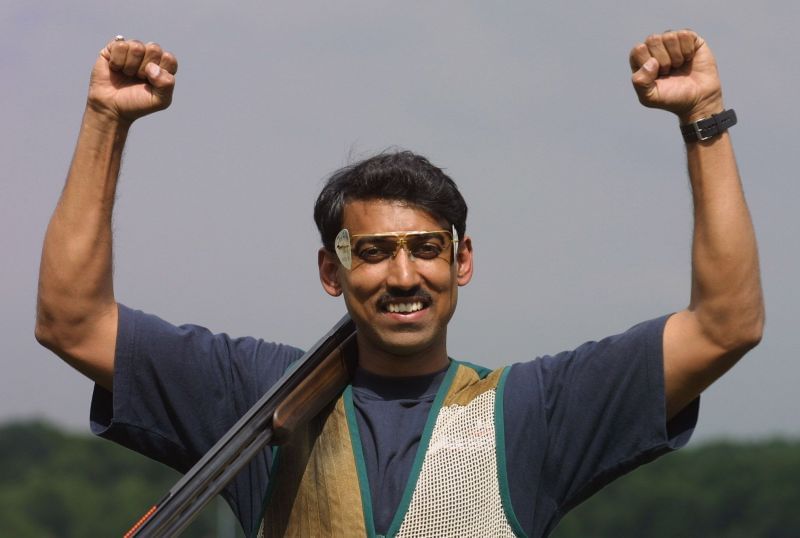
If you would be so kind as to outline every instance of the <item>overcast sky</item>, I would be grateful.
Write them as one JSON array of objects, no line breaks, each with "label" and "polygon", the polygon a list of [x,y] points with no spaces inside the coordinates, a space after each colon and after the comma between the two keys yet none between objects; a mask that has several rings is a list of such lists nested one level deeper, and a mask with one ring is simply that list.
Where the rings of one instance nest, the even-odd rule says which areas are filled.
[{"label": "overcast sky", "polygon": [[355,159],[389,147],[413,149],[449,171],[470,204],[468,227],[476,252],[476,277],[461,293],[459,307],[450,329],[449,352],[453,357],[492,366],[530,359],[621,331],[637,322],[682,308],[688,303],[691,206],[681,139],[674,117],[639,106],[629,82],[628,50],[648,33],[691,26],[705,37],[718,57],[727,107],[736,108],[740,123],[731,131],[760,244],[768,323],[763,344],[705,394],[696,439],[800,434],[796,331],[800,185],[797,179],[800,69],[796,58],[798,2],[626,2],[585,4],[577,2],[262,2],[143,1],[131,2],[4,0],[0,16],[0,97],[2,105],[0,207],[0,333],[3,339],[0,421],[41,416],[76,430],[87,431],[91,384],[33,341],[33,327],[38,263],[44,231],[63,184],[83,110],[89,73],[98,50],[115,34],[156,41],[176,54],[181,64],[172,108],[136,123],[127,146],[115,220],[115,287],[118,300],[176,323],[194,322],[217,331],[309,346],[343,314],[343,302],[325,295],[318,283],[312,205],[326,175]]}]

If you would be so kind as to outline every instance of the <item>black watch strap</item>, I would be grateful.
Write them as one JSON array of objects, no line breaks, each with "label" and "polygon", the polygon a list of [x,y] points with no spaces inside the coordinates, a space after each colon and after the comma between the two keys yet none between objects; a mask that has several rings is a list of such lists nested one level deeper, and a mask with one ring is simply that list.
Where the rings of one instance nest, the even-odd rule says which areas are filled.
[{"label": "black watch strap", "polygon": [[722,133],[737,123],[737,118],[734,109],[729,109],[722,112],[686,125],[680,127],[685,143],[707,140]]}]

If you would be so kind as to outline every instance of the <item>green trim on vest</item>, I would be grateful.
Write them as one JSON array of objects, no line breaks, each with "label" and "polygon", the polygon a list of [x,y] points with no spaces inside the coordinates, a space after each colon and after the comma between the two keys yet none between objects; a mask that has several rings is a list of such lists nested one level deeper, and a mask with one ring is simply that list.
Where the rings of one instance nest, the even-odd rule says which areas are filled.
[{"label": "green trim on vest", "polygon": [[449,391],[459,365],[457,361],[452,360],[429,411],[428,416],[417,450],[414,463],[408,477],[405,490],[388,530],[385,536],[394,536],[399,530],[410,504],[428,448],[432,432],[440,409],[445,398]]},{"label": "green trim on vest", "polygon": [[286,536],[363,536],[367,534],[361,509],[355,458],[346,418],[343,399],[338,398],[304,426],[296,431],[282,448],[274,476],[275,488],[269,499],[263,521],[264,537]]},{"label": "green trim on vest", "polygon": [[483,379],[492,373],[492,369],[488,368],[465,361],[456,361],[452,358],[451,361],[456,362],[461,365],[468,368],[472,369],[478,375],[479,379]]},{"label": "green trim on vest", "polygon": [[505,368],[498,383],[496,391],[495,410],[495,427],[497,462],[498,480],[502,504],[507,519],[513,530],[518,536],[523,537],[527,536],[517,518],[512,506],[508,478],[506,455],[504,408],[504,393],[506,381],[510,368]]},{"label": "green trim on vest", "polygon": [[[335,535],[376,537],[370,489],[352,394],[352,386],[348,385],[340,397],[294,435],[285,446],[275,452],[261,523],[265,536]],[[525,536],[511,506],[506,469],[502,395],[508,368],[493,370],[452,360],[432,404],[401,499],[385,537],[395,536],[399,532],[408,513],[430,445],[432,435],[443,407],[466,405],[489,390],[495,391],[494,416],[496,465],[500,499],[507,523],[516,535]]]},{"label": "green trim on vest", "polygon": [[352,394],[352,385],[348,385],[343,393],[343,397],[346,417],[350,434],[351,444],[354,454],[359,485],[359,490],[362,503],[362,511],[367,534],[369,538],[374,538],[376,534],[374,523],[374,516],[371,499],[371,493],[365,461],[363,454],[363,447],[360,436]]},{"label": "green trim on vest", "polygon": [[[262,502],[262,507],[258,519],[255,521],[259,524],[253,526],[253,531],[252,538],[258,537],[263,531],[262,526],[268,504],[270,501],[274,492],[276,481],[270,479],[268,482],[268,486]],[[272,446],[272,462],[269,471],[269,478],[274,477],[280,461],[281,448],[278,446]]]}]

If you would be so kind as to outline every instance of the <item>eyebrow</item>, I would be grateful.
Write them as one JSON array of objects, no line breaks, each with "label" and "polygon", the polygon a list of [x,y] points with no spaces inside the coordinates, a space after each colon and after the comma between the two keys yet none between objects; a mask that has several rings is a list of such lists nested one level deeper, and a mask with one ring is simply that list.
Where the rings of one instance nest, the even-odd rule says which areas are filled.
[{"label": "eyebrow", "polygon": [[393,237],[396,241],[396,236],[384,235],[386,236],[376,235],[364,235],[357,240],[353,245],[353,248],[357,248],[361,246],[365,243],[378,242],[385,242],[392,241]]}]

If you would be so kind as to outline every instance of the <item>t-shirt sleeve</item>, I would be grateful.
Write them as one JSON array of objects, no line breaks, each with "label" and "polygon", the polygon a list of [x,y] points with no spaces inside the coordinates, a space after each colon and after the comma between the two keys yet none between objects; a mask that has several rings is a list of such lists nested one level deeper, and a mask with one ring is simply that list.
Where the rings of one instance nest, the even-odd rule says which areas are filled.
[{"label": "t-shirt sleeve", "polygon": [[[534,497],[540,505],[548,498],[556,517],[561,515],[615,478],[669,451],[680,447],[687,443],[696,422],[699,401],[695,401],[670,421],[666,421],[663,369],[663,331],[667,316],[636,325],[624,333],[595,342],[587,342],[574,350],[513,365],[505,389],[506,440],[510,460],[522,461],[529,455],[539,455],[521,466],[523,473],[510,472],[509,483],[515,510],[524,503],[521,496]],[[534,506],[528,505],[522,511],[530,511]]]},{"label": "t-shirt sleeve", "polygon": [[114,441],[183,472],[187,471],[263,394],[283,373],[289,364],[302,353],[297,349],[252,338],[232,338],[225,334],[213,334],[207,329],[194,325],[175,326],[157,317],[120,305],[116,350],[113,393],[95,385],[91,407],[91,429],[95,434]]}]

